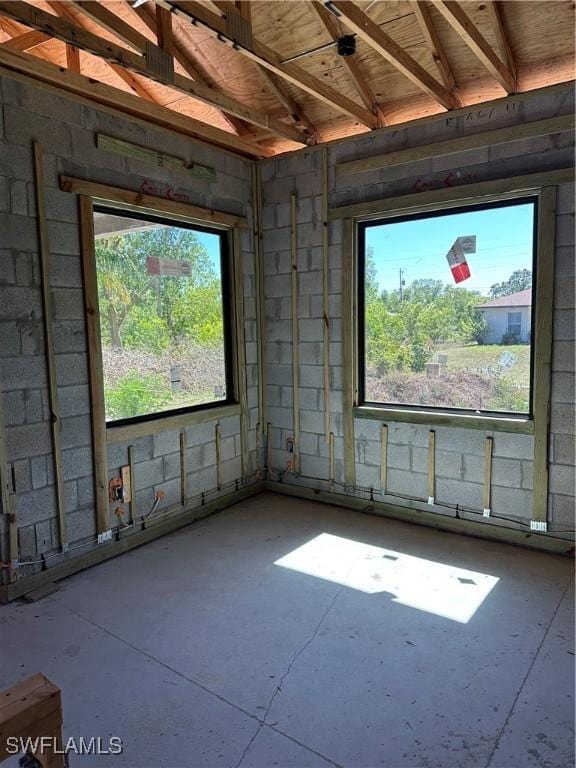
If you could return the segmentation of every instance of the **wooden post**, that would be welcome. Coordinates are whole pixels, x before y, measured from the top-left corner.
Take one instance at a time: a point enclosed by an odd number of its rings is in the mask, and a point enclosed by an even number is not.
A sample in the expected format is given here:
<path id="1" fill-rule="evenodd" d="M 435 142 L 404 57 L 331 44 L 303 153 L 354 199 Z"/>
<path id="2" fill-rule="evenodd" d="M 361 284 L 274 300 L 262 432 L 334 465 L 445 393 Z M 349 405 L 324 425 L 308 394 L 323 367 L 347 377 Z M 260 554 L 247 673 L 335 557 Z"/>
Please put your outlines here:
<path id="1" fill-rule="evenodd" d="M 334 433 L 330 432 L 328 445 L 329 449 L 329 483 L 330 491 L 334 491 L 335 469 L 335 464 L 334 441 Z"/>
<path id="2" fill-rule="evenodd" d="M 435 502 L 435 488 L 436 444 L 436 433 L 433 429 L 429 431 L 428 456 L 428 498 L 427 503 L 432 506 Z"/>
<path id="3" fill-rule="evenodd" d="M 380 485 L 382 493 L 385 494 L 387 489 L 387 480 L 388 458 L 388 425 L 381 425 L 381 451 L 380 474 Z"/>
<path id="4" fill-rule="evenodd" d="M 90 198 L 82 195 L 79 199 L 81 234 L 81 244 L 84 278 L 84 294 L 87 331 L 92 430 L 97 533 L 109 531 L 107 447 L 106 422 L 102 361 L 102 351 L 99 316 L 98 293 L 94 246 L 93 206 Z"/>
<path id="5" fill-rule="evenodd" d="M 254 164 L 252 177 L 253 189 L 253 236 L 255 260 L 255 274 L 256 292 L 255 299 L 257 334 L 257 356 L 259 380 L 258 385 L 258 407 L 259 421 L 257 431 L 257 467 L 260 472 L 263 463 L 262 448 L 265 426 L 265 395 L 266 379 L 264 365 L 265 326 L 262 309 L 262 302 L 265 294 L 264 277 L 262 266 L 262 229 L 261 225 L 262 217 L 261 181 L 260 166 Z"/>
<path id="6" fill-rule="evenodd" d="M 267 456 L 266 463 L 266 476 L 269 480 L 272 467 L 272 457 L 271 453 L 272 449 L 271 440 L 271 428 L 272 426 L 270 422 L 268 422 L 266 428 L 266 452 Z"/>
<path id="7" fill-rule="evenodd" d="M 535 353 L 533 389 L 534 447 L 533 478 L 534 477 L 531 529 L 542 532 L 547 531 L 549 470 L 548 465 L 552 346 L 552 330 L 553 314 L 556 213 L 556 187 L 551 186 L 542 190 L 539 201 L 538 221 L 537 276 L 535 291 L 534 345 Z"/>
<path id="8" fill-rule="evenodd" d="M 131 483 L 131 498 L 129 506 L 130 522 L 134 523 L 137 514 L 136 495 L 135 477 L 134 458 L 134 446 L 130 445 L 128 448 L 128 460 Z"/>
<path id="9" fill-rule="evenodd" d="M 9 738 L 25 741 L 27 739 L 38 740 L 38 746 L 42 745 L 42 751 L 36 751 L 33 755 L 44 768 L 64 768 L 66 762 L 62 747 L 62 710 L 60 689 L 52 683 L 42 674 L 36 674 L 0 693 L 0 763 L 11 756 L 8 750 Z M 39 742 L 44 736 L 44 743 Z"/>
<path id="10" fill-rule="evenodd" d="M 343 224 L 342 307 L 343 317 L 342 321 L 343 373 L 343 424 L 344 446 L 344 462 L 345 484 L 351 488 L 355 486 L 355 445 L 353 407 L 355 402 L 354 391 L 356 374 L 354 348 L 355 344 L 354 333 L 354 274 L 354 227 L 351 219 L 344 219 Z"/>
<path id="11" fill-rule="evenodd" d="M 291 302 L 292 326 L 292 364 L 293 398 L 294 458 L 293 470 L 297 474 L 300 470 L 299 454 L 300 450 L 300 409 L 299 404 L 300 400 L 299 383 L 299 329 L 298 306 L 298 283 L 297 260 L 297 200 L 296 193 L 292 192 L 291 197 Z"/>
<path id="12" fill-rule="evenodd" d="M 238 398 L 240 405 L 240 428 L 242 480 L 244 482 L 248 474 L 249 452 L 248 429 L 248 418 L 249 420 L 246 372 L 246 355 L 244 317 L 244 289 L 240 237 L 240 232 L 238 228 L 233 229 L 233 254 L 234 284 L 235 328 L 236 334 Z"/>
<path id="13" fill-rule="evenodd" d="M 221 430 L 220 423 L 216 421 L 215 428 L 215 441 L 216 463 L 217 486 L 217 490 L 221 490 L 222 486 L 222 478 L 221 455 Z"/>
<path id="14" fill-rule="evenodd" d="M 492 468 L 493 438 L 487 437 L 485 441 L 484 481 L 483 496 L 483 517 L 489 517 L 491 510 L 490 506 L 491 502 L 491 488 Z"/>
<path id="15" fill-rule="evenodd" d="M 63 551 L 68 550 L 68 535 L 66 517 L 63 468 L 62 463 L 60 411 L 58 398 L 56 364 L 54 348 L 54 336 L 52 302 L 50 282 L 50 250 L 46 217 L 43 151 L 39 142 L 33 142 L 35 185 L 35 196 L 39 244 L 39 254 L 42 288 L 43 324 L 44 329 L 48 379 L 48 395 L 50 406 L 52 445 L 60 542 Z"/>
<path id="16" fill-rule="evenodd" d="M 328 218 L 328 157 L 327 148 L 322 148 L 322 180 L 323 184 L 322 207 L 322 255 L 323 277 L 323 374 L 324 396 L 324 422 L 325 440 L 329 440 L 331 426 L 330 387 L 330 350 L 329 346 L 330 340 L 329 299 L 329 252 L 328 229 L 329 225 Z"/>
<path id="17" fill-rule="evenodd" d="M 186 505 L 188 497 L 187 470 L 187 459 L 186 455 L 187 445 L 186 434 L 184 430 L 180 434 L 180 465 L 181 487 L 181 503 L 183 507 Z"/>

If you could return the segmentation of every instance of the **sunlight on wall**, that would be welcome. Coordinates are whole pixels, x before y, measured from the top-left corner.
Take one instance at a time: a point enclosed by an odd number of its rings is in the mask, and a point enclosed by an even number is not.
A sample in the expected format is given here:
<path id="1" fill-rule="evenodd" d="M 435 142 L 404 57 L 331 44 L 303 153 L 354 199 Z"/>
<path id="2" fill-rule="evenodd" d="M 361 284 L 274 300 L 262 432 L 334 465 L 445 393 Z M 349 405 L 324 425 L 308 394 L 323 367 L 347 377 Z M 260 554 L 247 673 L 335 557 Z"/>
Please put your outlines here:
<path id="1" fill-rule="evenodd" d="M 389 593 L 394 596 L 392 601 L 462 623 L 468 623 L 498 581 L 496 577 L 374 546 L 326 533 L 323 533 L 276 561 L 275 565 L 327 580 L 368 594 Z"/>

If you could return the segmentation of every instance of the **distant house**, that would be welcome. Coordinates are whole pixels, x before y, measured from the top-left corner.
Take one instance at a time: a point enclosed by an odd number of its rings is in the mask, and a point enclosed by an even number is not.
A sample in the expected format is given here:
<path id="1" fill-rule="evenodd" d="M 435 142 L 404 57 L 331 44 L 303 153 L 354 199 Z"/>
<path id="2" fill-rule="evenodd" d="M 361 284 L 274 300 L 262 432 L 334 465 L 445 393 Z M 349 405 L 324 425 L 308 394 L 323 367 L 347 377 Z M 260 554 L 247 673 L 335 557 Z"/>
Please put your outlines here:
<path id="1" fill-rule="evenodd" d="M 531 326 L 532 289 L 528 288 L 522 291 L 495 299 L 483 304 L 478 307 L 486 322 L 487 329 L 484 338 L 484 343 L 499 344 L 506 335 L 515 337 L 518 343 L 526 343 L 530 342 Z"/>

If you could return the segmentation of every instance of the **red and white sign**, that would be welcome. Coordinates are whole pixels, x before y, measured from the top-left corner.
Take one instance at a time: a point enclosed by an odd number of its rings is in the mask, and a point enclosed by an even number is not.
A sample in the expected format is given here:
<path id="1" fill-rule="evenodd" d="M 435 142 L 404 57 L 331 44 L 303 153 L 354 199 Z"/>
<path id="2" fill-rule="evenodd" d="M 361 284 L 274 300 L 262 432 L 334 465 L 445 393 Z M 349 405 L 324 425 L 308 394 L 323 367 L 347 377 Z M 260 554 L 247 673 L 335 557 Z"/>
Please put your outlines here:
<path id="1" fill-rule="evenodd" d="M 446 257 L 453 275 L 455 283 L 459 283 L 471 277 L 470 269 L 466 258 L 466 254 L 476 252 L 476 236 L 463 236 L 457 238 L 453 244 Z"/>
<path id="2" fill-rule="evenodd" d="M 192 277 L 192 265 L 191 261 L 179 260 L 161 259 L 157 257 L 147 257 L 146 264 L 148 274 L 182 277 Z"/>

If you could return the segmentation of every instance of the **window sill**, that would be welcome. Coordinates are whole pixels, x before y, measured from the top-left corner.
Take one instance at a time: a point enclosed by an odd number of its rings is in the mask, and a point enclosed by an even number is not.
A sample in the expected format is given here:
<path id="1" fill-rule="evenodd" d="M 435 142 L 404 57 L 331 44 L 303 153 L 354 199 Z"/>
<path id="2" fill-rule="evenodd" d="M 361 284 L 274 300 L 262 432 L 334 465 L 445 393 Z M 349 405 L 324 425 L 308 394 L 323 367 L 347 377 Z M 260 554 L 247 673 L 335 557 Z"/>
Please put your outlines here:
<path id="1" fill-rule="evenodd" d="M 481 430 L 529 434 L 534 434 L 534 423 L 532 419 L 526 417 L 496 416 L 484 416 L 471 414 L 409 409 L 398 409 L 382 406 L 358 406 L 353 409 L 353 417 L 358 418 L 385 421 L 390 421 Z"/>
<path id="2" fill-rule="evenodd" d="M 113 443 L 123 442 L 133 439 L 171 430 L 184 428 L 198 424 L 223 418 L 240 415 L 240 405 L 236 403 L 229 403 L 200 410 L 192 411 L 183 414 L 160 416 L 158 418 L 126 425 L 116 426 L 111 425 L 107 426 L 107 443 Z"/>

